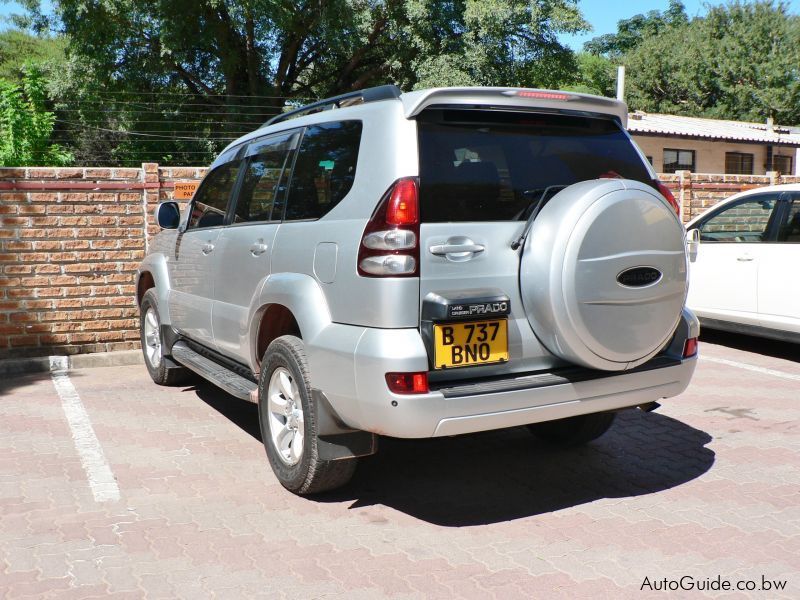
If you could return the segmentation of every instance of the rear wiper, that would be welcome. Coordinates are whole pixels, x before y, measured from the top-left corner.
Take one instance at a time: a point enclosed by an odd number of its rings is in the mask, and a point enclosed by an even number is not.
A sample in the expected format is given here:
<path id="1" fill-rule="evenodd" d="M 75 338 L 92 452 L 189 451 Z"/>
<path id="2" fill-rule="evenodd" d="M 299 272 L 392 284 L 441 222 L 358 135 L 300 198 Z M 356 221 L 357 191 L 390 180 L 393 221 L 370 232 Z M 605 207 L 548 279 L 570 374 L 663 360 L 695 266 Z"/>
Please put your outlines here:
<path id="1" fill-rule="evenodd" d="M 552 185 L 545 188 L 538 200 L 536 206 L 529 216 L 521 233 L 511 244 L 511 249 L 516 250 L 522 246 L 529 233 L 535 219 L 544 205 L 548 194 L 552 190 L 559 190 L 566 188 L 566 185 Z M 537 192 L 539 190 L 532 190 L 524 192 L 527 193 Z"/>

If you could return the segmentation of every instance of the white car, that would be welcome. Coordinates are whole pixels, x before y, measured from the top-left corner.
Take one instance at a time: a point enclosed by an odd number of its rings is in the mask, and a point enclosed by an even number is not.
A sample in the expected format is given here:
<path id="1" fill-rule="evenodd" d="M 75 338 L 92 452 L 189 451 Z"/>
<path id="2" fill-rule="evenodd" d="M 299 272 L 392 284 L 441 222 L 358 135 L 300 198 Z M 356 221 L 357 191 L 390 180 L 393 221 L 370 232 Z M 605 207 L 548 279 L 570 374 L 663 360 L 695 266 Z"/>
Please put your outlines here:
<path id="1" fill-rule="evenodd" d="M 758 188 L 734 195 L 687 224 L 690 261 L 690 280 L 687 304 L 699 317 L 703 325 L 713 328 L 790 341 L 800 341 L 800 183 Z"/>

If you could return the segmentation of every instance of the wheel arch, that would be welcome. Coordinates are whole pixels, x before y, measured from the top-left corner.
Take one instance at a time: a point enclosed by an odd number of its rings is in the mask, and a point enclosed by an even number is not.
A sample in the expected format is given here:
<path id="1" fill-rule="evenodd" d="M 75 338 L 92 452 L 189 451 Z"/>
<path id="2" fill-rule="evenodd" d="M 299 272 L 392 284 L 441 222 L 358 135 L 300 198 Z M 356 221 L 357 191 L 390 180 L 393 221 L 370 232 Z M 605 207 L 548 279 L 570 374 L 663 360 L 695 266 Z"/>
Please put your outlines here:
<path id="1" fill-rule="evenodd" d="M 251 362 L 254 372 L 259 373 L 262 356 L 270 342 L 281 335 L 297 335 L 308 345 L 321 331 L 331 323 L 329 307 L 323 291 L 317 281 L 307 275 L 292 273 L 280 273 L 271 275 L 267 278 L 256 297 L 255 308 L 252 313 L 249 335 L 251 352 Z"/>
<path id="2" fill-rule="evenodd" d="M 159 305 L 159 316 L 162 324 L 171 324 L 168 301 L 169 281 L 165 258 L 160 255 L 148 255 L 141 263 L 136 273 L 135 282 L 136 306 L 140 306 L 144 295 L 148 289 L 155 289 Z"/>

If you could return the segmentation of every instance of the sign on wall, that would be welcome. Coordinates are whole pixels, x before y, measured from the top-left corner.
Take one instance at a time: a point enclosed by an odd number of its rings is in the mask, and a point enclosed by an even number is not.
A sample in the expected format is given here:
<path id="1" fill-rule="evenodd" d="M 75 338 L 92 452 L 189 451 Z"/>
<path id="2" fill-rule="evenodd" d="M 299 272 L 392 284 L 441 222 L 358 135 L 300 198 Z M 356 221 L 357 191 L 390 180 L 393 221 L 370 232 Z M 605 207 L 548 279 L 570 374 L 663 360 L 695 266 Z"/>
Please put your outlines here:
<path id="1" fill-rule="evenodd" d="M 174 184 L 174 189 L 173 200 L 189 200 L 191 199 L 199 184 L 199 182 L 182 182 Z"/>

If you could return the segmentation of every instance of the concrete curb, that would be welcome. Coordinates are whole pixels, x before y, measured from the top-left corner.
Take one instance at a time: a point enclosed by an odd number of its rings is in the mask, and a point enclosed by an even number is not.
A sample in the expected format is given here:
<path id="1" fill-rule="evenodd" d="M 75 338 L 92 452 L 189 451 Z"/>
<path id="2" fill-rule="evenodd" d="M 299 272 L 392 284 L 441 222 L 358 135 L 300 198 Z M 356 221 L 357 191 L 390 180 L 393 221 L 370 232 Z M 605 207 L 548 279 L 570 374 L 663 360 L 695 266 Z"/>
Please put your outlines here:
<path id="1" fill-rule="evenodd" d="M 6 359 L 0 360 L 0 377 L 61 370 L 70 370 L 88 368 L 120 366 L 143 364 L 143 358 L 141 350 L 126 350 L 122 351 L 82 354 L 67 356 L 52 356 L 15 359 Z"/>

